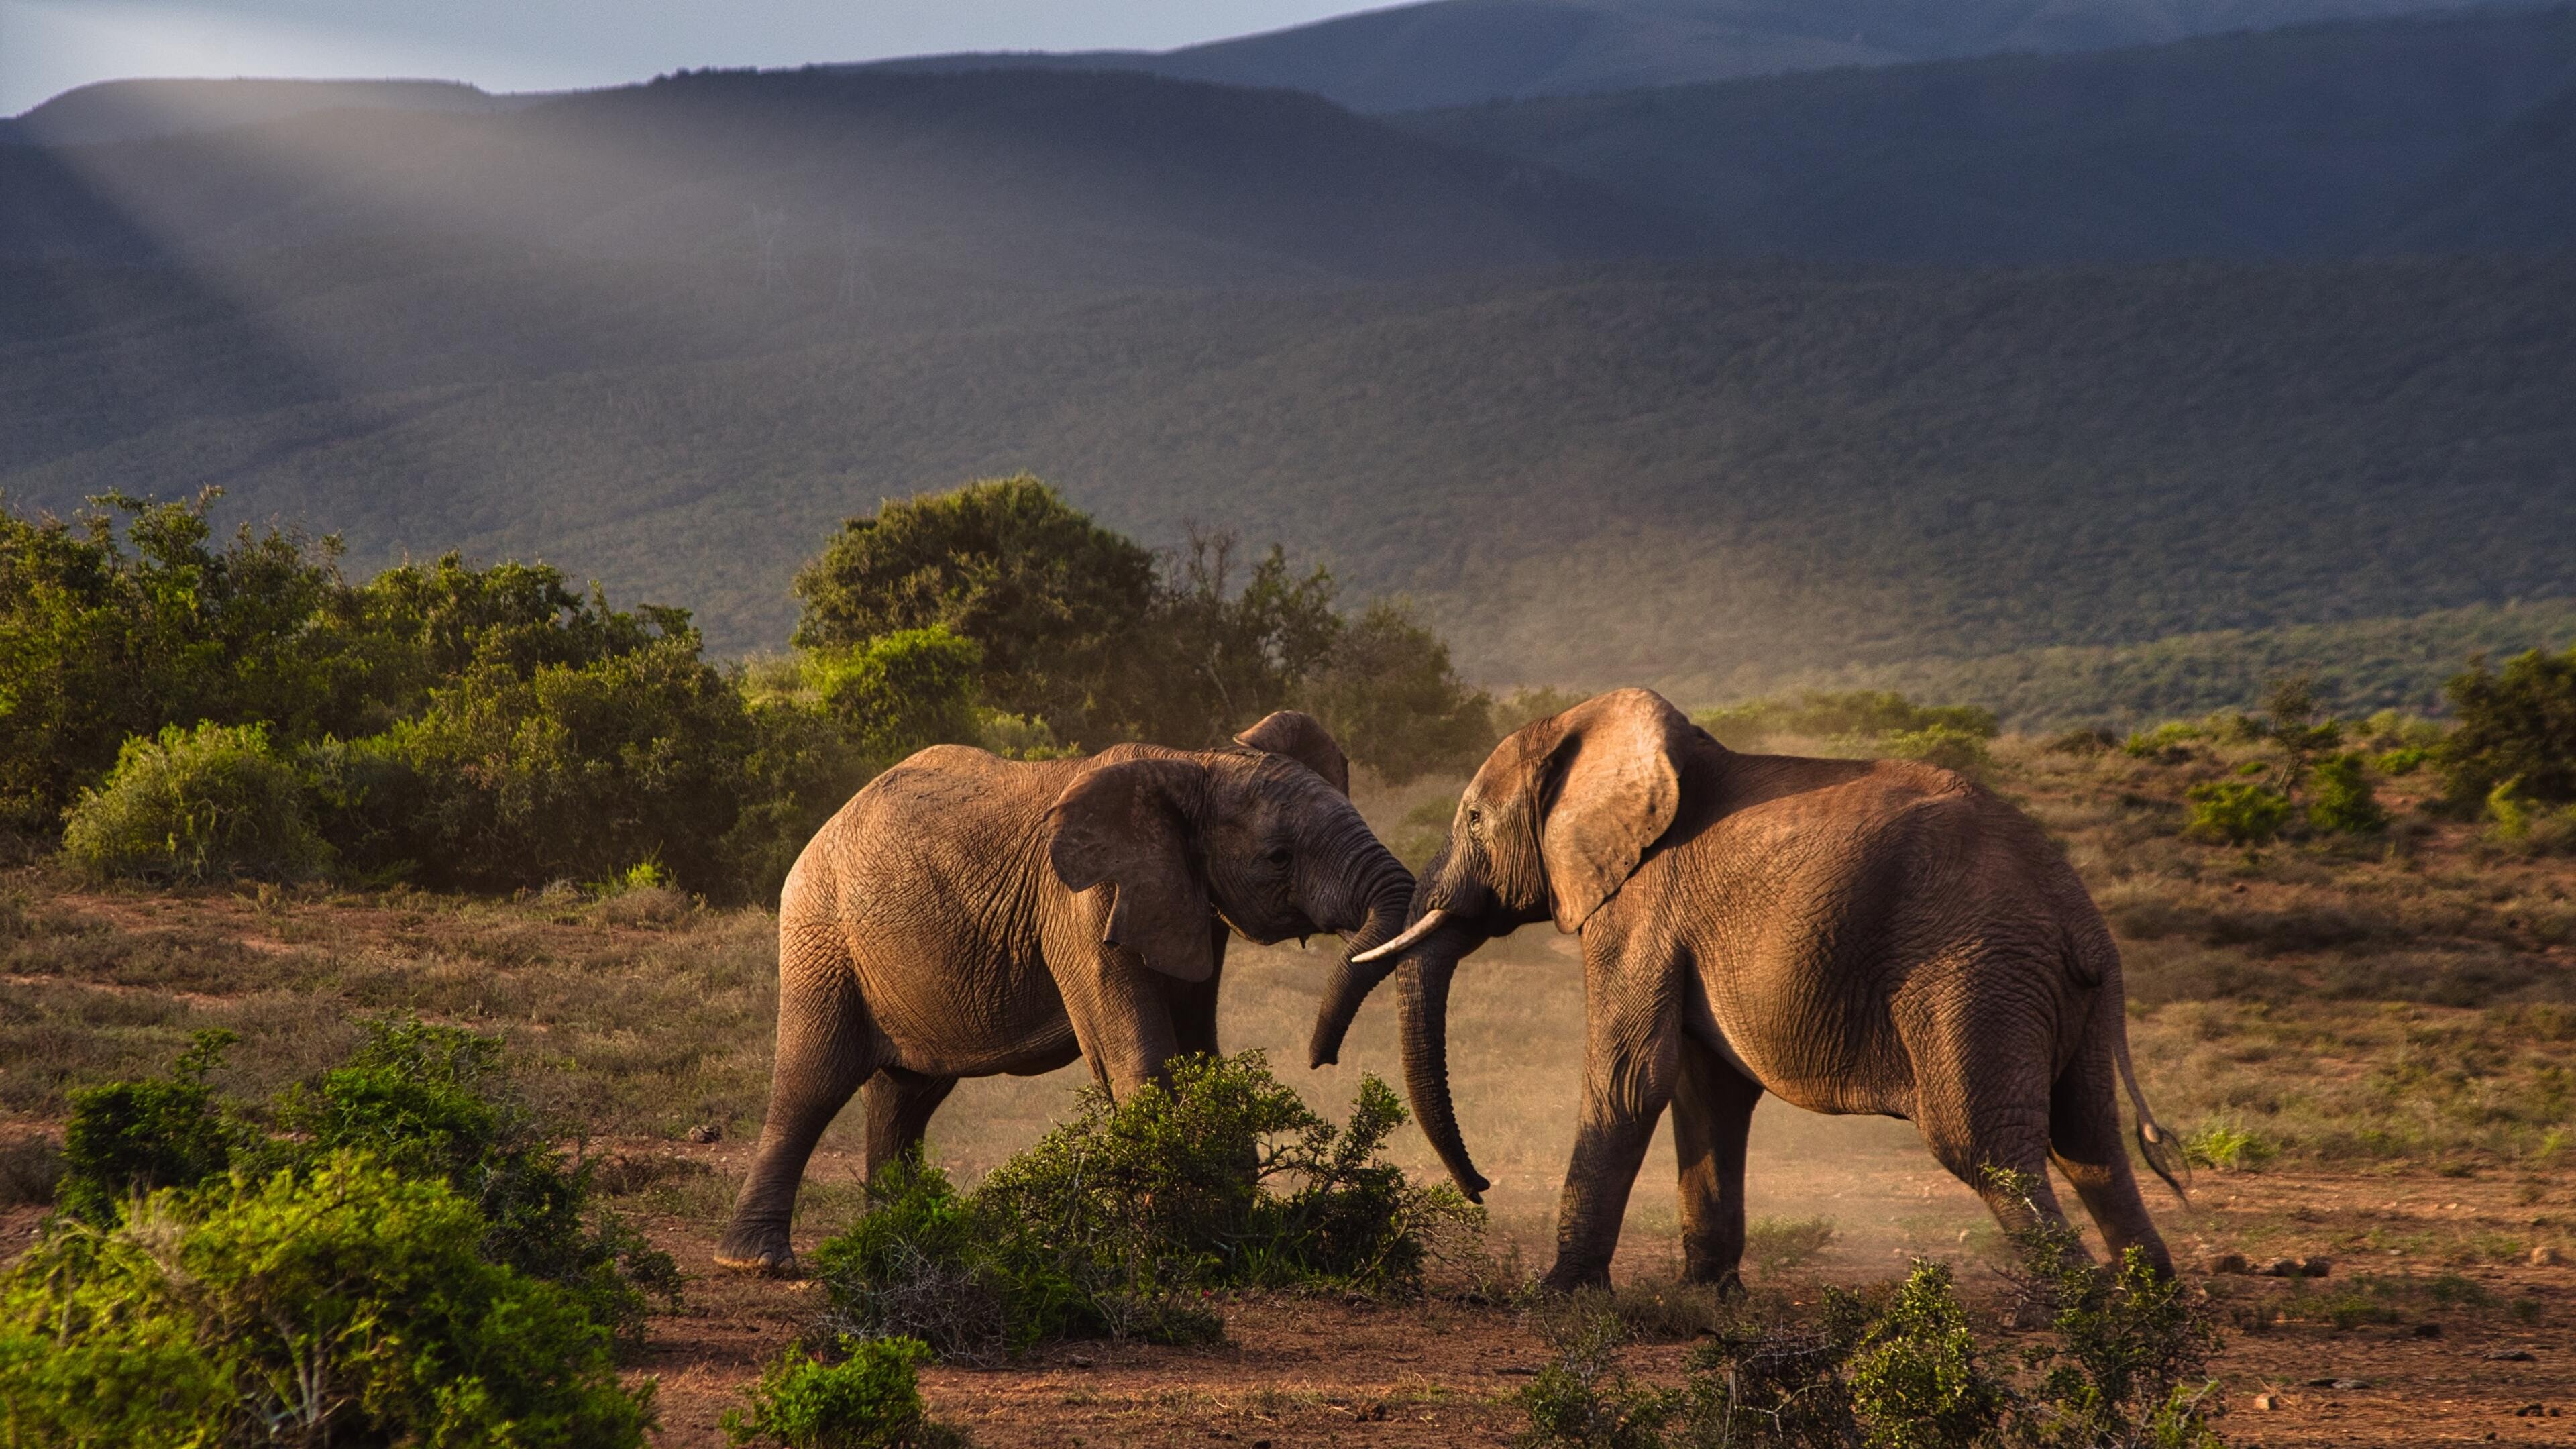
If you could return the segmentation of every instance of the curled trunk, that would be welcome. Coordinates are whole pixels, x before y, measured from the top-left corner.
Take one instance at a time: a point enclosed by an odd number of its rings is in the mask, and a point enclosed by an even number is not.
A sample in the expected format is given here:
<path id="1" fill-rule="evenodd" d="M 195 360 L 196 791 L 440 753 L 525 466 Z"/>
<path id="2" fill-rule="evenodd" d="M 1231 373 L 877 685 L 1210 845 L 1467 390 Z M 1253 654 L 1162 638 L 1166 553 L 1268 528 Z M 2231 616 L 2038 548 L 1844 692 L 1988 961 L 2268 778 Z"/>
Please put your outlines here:
<path id="1" fill-rule="evenodd" d="M 1447 1017 L 1450 985 L 1459 959 L 1472 944 L 1459 929 L 1444 929 L 1403 955 L 1399 980 L 1403 1066 L 1409 1100 L 1416 1120 L 1458 1187 L 1474 1202 L 1490 1184 L 1474 1167 L 1459 1133 L 1450 1086 L 1447 1059 Z"/>
<path id="2" fill-rule="evenodd" d="M 1310 1066 L 1319 1067 L 1336 1062 L 1345 1035 L 1365 999 L 1399 963 L 1395 957 L 1362 964 L 1351 959 L 1391 940 L 1403 930 L 1413 889 L 1409 876 L 1387 879 L 1372 898 L 1365 922 L 1347 941 L 1346 947 L 1321 997 L 1310 1047 Z"/>

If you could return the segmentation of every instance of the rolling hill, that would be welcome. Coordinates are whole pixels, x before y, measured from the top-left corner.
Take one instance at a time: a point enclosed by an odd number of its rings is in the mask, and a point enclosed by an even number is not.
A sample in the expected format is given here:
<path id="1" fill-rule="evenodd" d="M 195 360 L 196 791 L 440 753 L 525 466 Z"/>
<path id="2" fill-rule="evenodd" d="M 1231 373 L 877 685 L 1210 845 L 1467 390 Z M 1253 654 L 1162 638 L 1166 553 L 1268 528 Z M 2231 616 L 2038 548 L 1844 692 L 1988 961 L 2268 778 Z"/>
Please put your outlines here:
<path id="1" fill-rule="evenodd" d="M 2570 96 L 2576 96 L 2576 8 L 2413 17 L 2308 27 L 2080 55 L 2023 55 L 1462 108 L 1401 119 L 1430 139 L 1505 154 L 1708 217 L 1720 252 L 1904 264 L 1981 265 L 2200 257 L 2336 256 L 2383 250 L 2547 249 L 2576 243 L 2568 221 Z"/>
<path id="2" fill-rule="evenodd" d="M 2357 663 L 2356 698 L 2425 700 L 2441 652 L 2542 643 L 2567 625 L 2576 572 L 2576 256 L 2513 254 L 1949 269 L 1675 258 L 1710 243 L 1696 223 L 1551 170 L 1361 118 L 1313 97 L 1112 74 L 860 75 L 697 74 L 493 115 L 342 110 L 193 135 L 0 151 L 0 479 L 14 506 L 68 510 L 106 489 L 174 496 L 221 484 L 228 518 L 280 518 L 345 535 L 354 570 L 440 549 L 550 558 L 637 596 L 693 607 L 724 652 L 777 648 L 792 616 L 785 581 L 841 516 L 976 476 L 1034 470 L 1117 528 L 1170 544 L 1193 522 L 1234 528 L 1330 564 L 1355 596 L 1402 591 L 1453 636 L 1466 669 L 1495 683 L 1659 680 L 1702 700 L 1811 680 L 1953 682 L 2033 719 L 2195 700 L 2249 665 L 2317 650 Z M 2564 130 L 2537 43 L 2519 49 L 2532 104 L 2494 128 L 2454 124 L 2413 220 L 2544 217 Z M 2392 101 L 2395 134 L 2440 109 L 2437 87 Z"/>
<path id="3" fill-rule="evenodd" d="M 1332 564 L 1356 594 L 1408 592 L 1456 638 L 1464 667 L 1492 681 L 1667 679 L 1706 699 L 1813 677 L 2060 648 L 2120 648 L 2183 633 L 2366 621 L 2576 593 L 2576 260 L 2426 261 L 1934 275 L 1712 265 L 1602 268 L 1301 291 L 1028 297 L 969 313 L 834 300 L 824 277 L 777 292 L 710 270 L 683 313 L 577 259 L 526 256 L 478 274 L 356 250 L 276 270 L 314 284 L 264 303 L 173 294 L 163 271 L 20 265 L 4 273 L 8 316 L 53 319 L 0 345 L 0 483 L 19 504 L 64 508 L 105 487 L 172 494 L 220 482 L 232 517 L 280 516 L 345 533 L 355 567 L 444 548 L 549 557 L 636 594 L 697 608 L 722 649 L 776 648 L 792 615 L 785 580 L 840 516 L 973 476 L 1036 470 L 1115 526 L 1167 543 L 1191 520 L 1235 527 Z"/>
<path id="4" fill-rule="evenodd" d="M 2450 8 L 2415 0 L 1966 0 L 1934 7 L 1898 0 L 1434 0 L 1367 11 L 1282 30 L 1162 52 L 966 53 L 874 63 L 881 68 L 946 71 L 1006 68 L 1131 69 L 1186 79 L 1311 91 L 1362 112 L 1387 113 L 1537 96 L 1564 96 L 1777 74 L 2014 52 L 2057 53 L 2168 41 L 2190 36 Z"/>
<path id="5" fill-rule="evenodd" d="M 202 80 L 158 79 L 101 82 L 64 92 L 14 118 L 0 119 L 0 145 L 84 145 L 267 123 L 320 111 L 359 109 L 485 114 L 514 110 L 547 98 L 542 96 L 495 96 L 462 82 L 423 80 Z"/>
<path id="6" fill-rule="evenodd" d="M 1659 211 L 1531 167 L 1416 139 L 1308 96 L 1118 75 L 856 76 L 814 72 L 704 74 L 567 97 L 506 115 L 340 110 L 212 132 L 91 146 L 0 148 L 0 256 L 199 262 L 360 237 L 439 236 L 629 260 L 735 260 L 774 280 L 784 257 L 822 252 L 1026 285 L 1186 285 L 1375 278 L 1676 251 L 1696 244 L 1694 229 Z"/>

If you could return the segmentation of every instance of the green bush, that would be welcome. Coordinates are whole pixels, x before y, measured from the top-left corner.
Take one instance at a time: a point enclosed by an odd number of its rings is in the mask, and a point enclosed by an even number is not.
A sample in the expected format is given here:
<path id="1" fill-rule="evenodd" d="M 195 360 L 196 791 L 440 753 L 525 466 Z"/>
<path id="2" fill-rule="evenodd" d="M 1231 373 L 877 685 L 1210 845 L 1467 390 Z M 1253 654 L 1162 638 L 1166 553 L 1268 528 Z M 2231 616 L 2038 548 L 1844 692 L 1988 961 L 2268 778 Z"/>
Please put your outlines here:
<path id="1" fill-rule="evenodd" d="M 224 1119 L 207 1078 L 235 1036 L 226 1030 L 199 1031 L 167 1080 L 115 1082 L 73 1091 L 55 1203 L 68 1215 L 101 1227 L 118 1221 L 132 1202 L 162 1188 L 191 1187 L 227 1172 L 245 1132 Z"/>
<path id="2" fill-rule="evenodd" d="M 2271 841 L 2291 816 L 2293 806 L 2286 795 L 2254 780 L 2207 781 L 2190 787 L 2185 794 L 2190 806 L 2186 828 L 2194 836 L 2221 843 L 2251 847 Z"/>
<path id="3" fill-rule="evenodd" d="M 429 883 L 485 888 L 541 885 L 556 879 L 600 880 L 643 858 L 660 860 L 693 889 L 723 891 L 734 882 L 721 843 L 737 822 L 755 732 L 738 688 L 701 660 L 695 633 L 684 629 L 641 649 L 578 666 L 548 664 L 523 677 L 499 666 L 479 666 L 455 684 L 432 690 L 427 711 L 392 728 L 383 747 L 414 776 L 409 794 L 374 803 L 399 815 L 390 831 Z"/>
<path id="4" fill-rule="evenodd" d="M 2310 802 L 2307 813 L 2309 823 L 2320 830 L 2345 834 L 2374 834 L 2387 828 L 2388 814 L 2378 803 L 2367 773 L 2364 756 L 2357 751 L 2326 756 L 2313 766 L 2309 775 Z"/>
<path id="5" fill-rule="evenodd" d="M 1641 1387 L 1620 1370 L 1615 1353 L 1626 1335 L 1614 1300 L 1583 1294 L 1536 1325 L 1557 1353 L 1518 1397 L 1529 1420 L 1523 1445 L 1647 1449 L 1726 1445 L 1754 1449 L 2008 1445 L 2042 1449 L 2151 1444 L 2193 1449 L 2217 1444 L 2207 1424 L 2213 1384 L 2201 1376 L 2216 1340 L 2208 1315 L 2177 1280 L 2158 1279 L 2135 1248 L 2107 1270 L 2087 1263 L 2072 1229 L 2042 1226 L 2013 1236 L 2020 1266 L 2006 1274 L 2019 1291 L 2016 1319 L 2045 1325 L 2014 1360 L 1989 1351 L 1976 1337 L 1947 1265 L 1918 1260 L 1905 1280 L 1857 1292 L 1829 1286 L 1809 1310 L 1776 1293 L 1739 1298 L 1718 1308 L 1678 1390 Z M 1989 1174 L 2007 1189 L 2027 1193 L 2026 1181 L 2011 1174 Z"/>
<path id="6" fill-rule="evenodd" d="M 1752 1220 L 1746 1227 L 1745 1257 L 1767 1272 L 1779 1272 L 1806 1265 L 1821 1256 L 1837 1237 L 1837 1226 L 1832 1218 L 1823 1216 L 1790 1218 L 1766 1216 Z"/>
<path id="7" fill-rule="evenodd" d="M 1921 729 L 1888 734 L 1880 739 L 1877 750 L 1885 758 L 1914 760 L 1957 772 L 1975 774 L 1991 767 L 1992 761 L 1984 737 L 1953 725 L 1936 723 Z"/>
<path id="8" fill-rule="evenodd" d="M 343 1065 L 284 1092 L 268 1109 L 284 1135 L 268 1135 L 225 1113 L 206 1080 L 231 1036 L 202 1032 L 168 1081 L 114 1083 L 74 1093 L 57 1200 L 66 1214 L 99 1226 L 114 1224 L 140 1195 L 158 1189 L 190 1190 L 216 1181 L 229 1171 L 312 1171 L 320 1163 L 352 1152 L 406 1175 L 441 1182 L 478 1211 L 485 1258 L 559 1286 L 627 1346 L 640 1345 L 649 1294 L 677 1301 L 677 1266 L 615 1215 L 592 1210 L 589 1171 L 566 1161 L 505 1078 L 499 1040 L 407 1019 L 366 1022 L 368 1038 Z"/>
<path id="9" fill-rule="evenodd" d="M 1455 793 L 1428 799 L 1406 813 L 1386 843 L 1391 851 L 1413 872 L 1420 873 L 1447 838 L 1459 801 Z"/>
<path id="10" fill-rule="evenodd" d="M 0 1441 L 12 1444 L 413 1444 L 640 1445 L 652 1421 L 651 1386 L 621 1387 L 608 1334 L 566 1293 L 482 1257 L 483 1216 L 441 1182 L 404 1176 L 353 1154 L 332 1154 L 310 1169 L 156 1193 L 110 1229 L 69 1225 L 50 1232 L 0 1279 Z"/>
<path id="11" fill-rule="evenodd" d="M 1949 1265 L 1918 1260 L 1890 1304 L 1863 1336 L 1849 1363 L 1852 1410 L 1868 1428 L 1865 1443 L 1872 1449 L 1965 1449 L 1987 1440 L 2011 1403 L 2010 1388 L 1986 1369 L 1955 1293 Z"/>
<path id="12" fill-rule="evenodd" d="M 917 1365 L 932 1355 L 928 1346 L 914 1338 L 844 1339 L 838 1340 L 839 1362 L 824 1362 L 792 1349 L 770 1363 L 757 1385 L 746 1391 L 753 1402 L 748 1412 L 730 1411 L 723 1417 L 726 1433 L 733 1444 L 772 1443 L 791 1449 L 925 1449 L 965 1443 L 964 1437 L 928 1418 L 918 1390 Z"/>
<path id="13" fill-rule="evenodd" d="M 2206 732 L 2198 723 L 2187 721 L 2167 721 L 2151 729 L 2132 733 L 2122 745 L 2123 752 L 2134 758 L 2169 760 L 2186 751 L 2188 744 L 2206 738 Z"/>
<path id="14" fill-rule="evenodd" d="M 1685 1395 L 1639 1384 L 1622 1369 L 1617 1356 L 1628 1335 L 1615 1312 L 1578 1310 L 1562 1320 L 1541 1320 L 1538 1326 L 1556 1353 L 1516 1395 L 1529 1423 L 1517 1442 L 1529 1449 L 1658 1449 L 1667 1442 L 1663 1430 L 1683 1410 Z"/>
<path id="15" fill-rule="evenodd" d="M 1810 690 L 1793 699 L 1764 699 L 1695 715 L 1694 721 L 1730 747 L 1744 748 L 1774 737 L 1786 736 L 1867 744 L 1891 736 L 1915 734 L 1940 729 L 1981 741 L 1995 738 L 2001 726 L 1992 711 L 1977 706 L 1921 706 L 1898 693 L 1883 691 L 1824 692 Z"/>
<path id="16" fill-rule="evenodd" d="M 946 1357 L 978 1359 L 1063 1337 L 1112 1336 L 1188 1342 L 1213 1337 L 1218 1325 L 1199 1305 L 1200 1294 L 1222 1288 L 1323 1286 L 1396 1296 L 1417 1293 L 1435 1238 L 1482 1222 L 1449 1188 L 1417 1188 L 1377 1155 L 1405 1113 L 1384 1083 L 1367 1077 L 1347 1126 L 1323 1122 L 1252 1053 L 1231 1059 L 1195 1058 L 1173 1064 L 1169 1086 L 1148 1083 L 1117 1103 L 1095 1088 L 1083 1093 L 1079 1115 L 994 1171 L 974 1193 L 959 1193 L 941 1172 L 916 1164 L 893 1172 L 872 1190 L 871 1211 L 816 1250 L 815 1263 L 830 1300 L 828 1326 L 856 1337 L 913 1335 Z"/>
<path id="17" fill-rule="evenodd" d="M 873 760 L 889 764 L 933 743 L 978 741 L 981 723 L 977 690 L 984 651 L 975 642 L 952 633 L 943 624 L 882 634 L 842 651 L 813 657 L 818 691 L 825 708 L 854 745 Z"/>
<path id="18" fill-rule="evenodd" d="M 2257 1171 L 2279 1154 L 2277 1145 L 2257 1132 L 2222 1122 L 2208 1124 L 2185 1138 L 2182 1147 L 2189 1162 L 2223 1171 Z"/>
<path id="19" fill-rule="evenodd" d="M 265 727 L 202 723 L 192 729 L 164 728 L 156 738 L 130 738 L 120 752 L 116 766 L 100 786 L 84 791 L 68 814 L 63 846 L 67 857 L 96 878 L 136 878 L 189 883 L 236 878 L 292 881 L 323 870 L 332 853 L 316 831 L 296 772 L 270 750 Z"/>
<path id="20" fill-rule="evenodd" d="M 2446 693 L 2460 721 L 2437 749 L 2448 793 L 2458 805 L 2472 808 L 2505 782 L 2514 782 L 2525 797 L 2546 804 L 2576 802 L 2576 646 L 2554 655 L 2535 650 L 2510 659 L 2500 672 L 2491 670 L 2482 658 L 2446 684 Z"/>

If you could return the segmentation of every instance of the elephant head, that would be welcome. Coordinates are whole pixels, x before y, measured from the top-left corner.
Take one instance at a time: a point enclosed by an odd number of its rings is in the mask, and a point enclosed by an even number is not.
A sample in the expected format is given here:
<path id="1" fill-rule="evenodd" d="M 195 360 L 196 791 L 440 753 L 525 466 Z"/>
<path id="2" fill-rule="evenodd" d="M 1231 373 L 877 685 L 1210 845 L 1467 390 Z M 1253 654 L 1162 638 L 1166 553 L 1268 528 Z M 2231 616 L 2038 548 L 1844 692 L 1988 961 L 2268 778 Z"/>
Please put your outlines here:
<path id="1" fill-rule="evenodd" d="M 1325 932 L 1345 935 L 1349 944 L 1337 977 L 1350 972 L 1349 955 L 1373 949 L 1400 932 L 1414 887 L 1411 875 L 1377 839 L 1348 798 L 1348 765 L 1328 731 L 1309 715 L 1281 710 L 1236 737 L 1240 748 L 1205 752 L 1129 749 L 1114 750 L 1064 789 L 1047 812 L 1048 858 L 1061 883 L 1078 893 L 1107 883 L 1114 890 L 1105 939 L 1135 952 L 1151 968 L 1185 981 L 1205 981 L 1216 969 L 1214 919 L 1260 945 Z"/>
<path id="2" fill-rule="evenodd" d="M 1696 730 L 1678 710 L 1650 690 L 1622 689 L 1533 722 L 1500 742 L 1463 792 L 1448 838 L 1419 879 L 1405 931 L 1383 945 L 1353 953 L 1352 971 L 1374 981 L 1399 970 L 1401 1033 L 1407 1089 L 1417 1120 L 1462 1191 L 1476 1199 L 1488 1184 L 1472 1164 L 1458 1131 L 1447 1074 L 1447 995 L 1457 962 L 1485 941 L 1545 919 L 1572 933 L 1619 890 L 1674 819 L 1681 799 L 1677 747 Z"/>

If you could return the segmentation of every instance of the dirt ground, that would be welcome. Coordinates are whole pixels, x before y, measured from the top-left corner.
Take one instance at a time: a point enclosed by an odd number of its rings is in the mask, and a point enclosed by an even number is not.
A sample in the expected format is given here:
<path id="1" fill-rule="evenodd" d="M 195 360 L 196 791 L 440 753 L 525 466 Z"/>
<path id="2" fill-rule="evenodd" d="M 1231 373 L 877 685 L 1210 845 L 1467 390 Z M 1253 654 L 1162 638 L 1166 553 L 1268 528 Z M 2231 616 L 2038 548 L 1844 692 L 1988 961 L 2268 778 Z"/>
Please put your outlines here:
<path id="1" fill-rule="evenodd" d="M 2503 1444 L 2576 1446 L 2576 1262 L 2460 1264 L 2456 1243 L 2538 1217 L 2515 1180 L 2299 1167 L 2197 1178 L 2192 1206 L 2157 1205 L 2169 1240 L 2228 1328 L 2214 1367 L 2229 1411 L 2220 1427 L 2230 1443 L 2250 1446 Z M 928 1370 L 924 1390 L 935 1412 L 989 1446 L 1201 1445 L 1502 1445 L 1524 1424 L 1513 1397 L 1549 1352 L 1517 1311 L 1436 1297 L 1416 1306 L 1384 1306 L 1311 1299 L 1253 1299 L 1226 1304 L 1227 1344 L 1207 1350 L 1099 1343 L 1058 1346 L 1010 1368 Z M 1926 1158 L 1902 1124 L 1811 1119 L 1775 1103 L 1762 1110 L 1751 1174 L 1756 1212 L 1794 1175 L 1797 1203 L 1847 1204 L 1835 1243 L 1822 1259 L 1774 1279 L 1796 1289 L 1893 1277 L 1917 1251 L 1956 1260 L 1970 1302 L 1996 1305 L 2004 1285 L 1984 1264 L 1994 1235 L 1973 1199 Z M 720 1415 L 818 1307 L 811 1283 L 734 1277 L 707 1268 L 713 1234 L 668 1215 L 652 1222 L 661 1243 L 697 1272 L 684 1311 L 656 1321 L 648 1372 L 659 1376 L 666 1446 L 720 1446 Z M 1675 1249 L 1649 1222 L 1660 1203 L 1640 1203 L 1616 1269 L 1622 1282 L 1669 1278 Z M 2209 1260 L 2230 1251 L 2257 1259 L 2328 1257 L 2328 1275 L 2306 1280 L 2205 1273 Z M 1641 1376 L 1676 1383 L 1689 1345 L 1662 1343 L 1629 1351 Z M 687 1151 L 728 1187 L 740 1151 L 721 1144 Z M 2367 1320 L 2345 1328 L 2317 1314 L 2354 1299 L 2375 1305 Z M 855 1158 L 818 1158 L 816 1178 L 856 1174 Z M 1525 1243 L 1529 1263 L 1544 1265 L 1544 1242 Z"/>

